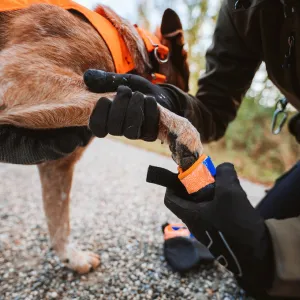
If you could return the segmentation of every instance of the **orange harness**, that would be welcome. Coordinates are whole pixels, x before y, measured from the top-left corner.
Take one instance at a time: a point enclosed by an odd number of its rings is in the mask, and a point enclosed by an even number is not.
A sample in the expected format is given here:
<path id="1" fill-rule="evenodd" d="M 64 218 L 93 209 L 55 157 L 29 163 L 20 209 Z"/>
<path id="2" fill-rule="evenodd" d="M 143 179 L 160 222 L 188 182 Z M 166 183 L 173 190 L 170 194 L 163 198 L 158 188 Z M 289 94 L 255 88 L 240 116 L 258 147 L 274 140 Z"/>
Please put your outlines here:
<path id="1" fill-rule="evenodd" d="M 110 21 L 103 16 L 103 10 L 98 7 L 97 11 L 92 11 L 70 0 L 0 0 L 0 12 L 14 10 L 22 9 L 34 4 L 41 3 L 55 5 L 61 7 L 67 10 L 75 10 L 84 15 L 90 22 L 102 37 L 106 43 L 111 53 L 115 65 L 116 73 L 124 74 L 133 71 L 135 67 L 131 54 L 123 39 Z M 149 54 L 152 53 L 159 63 L 167 62 L 169 50 L 166 46 L 162 45 L 157 37 L 145 30 L 135 25 L 136 29 L 143 40 L 146 48 Z M 160 74 L 152 74 L 152 83 L 160 83 L 165 82 L 166 79 L 164 75 Z M 166 59 L 161 59 L 162 57 Z"/>

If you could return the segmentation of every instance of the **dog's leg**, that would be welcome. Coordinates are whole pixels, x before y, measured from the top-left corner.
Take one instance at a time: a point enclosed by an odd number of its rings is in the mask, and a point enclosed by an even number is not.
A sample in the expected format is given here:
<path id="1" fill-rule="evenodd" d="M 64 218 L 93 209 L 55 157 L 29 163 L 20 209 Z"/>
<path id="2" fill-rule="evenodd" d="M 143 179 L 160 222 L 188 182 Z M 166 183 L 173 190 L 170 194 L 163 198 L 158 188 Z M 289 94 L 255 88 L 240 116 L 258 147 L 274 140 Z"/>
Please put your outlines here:
<path id="1" fill-rule="evenodd" d="M 68 85 L 68 93 L 57 91 L 55 96 L 55 100 L 59 99 L 62 103 L 52 103 L 50 99 L 48 103 L 27 104 L 22 104 L 12 108 L 5 107 L 1 112 L 1 105 L 0 108 L 0 125 L 8 124 L 20 127 L 38 129 L 57 128 L 79 126 L 87 126 L 89 122 L 89 118 L 96 104 L 100 97 L 112 97 L 113 94 L 97 94 L 89 92 L 82 86 L 72 90 L 72 86 Z M 52 90 L 56 90 L 54 86 Z"/>
<path id="2" fill-rule="evenodd" d="M 78 126 L 87 126 L 92 112 L 95 105 L 101 96 L 108 96 L 105 94 L 98 94 L 90 92 L 85 85 L 83 80 L 83 76 L 65 67 L 59 67 L 38 55 L 32 50 L 29 56 L 21 46 L 19 51 L 12 49 L 0 52 L 0 125 L 7 124 L 20 127 L 37 129 L 56 128 Z"/>
<path id="3" fill-rule="evenodd" d="M 35 54 L 38 50 L 30 52 L 29 61 L 27 51 L 21 48 L 17 50 L 9 49 L 0 53 L 0 66 L 2 65 L 3 73 L 1 77 L 1 67 L 0 70 L 0 124 L 8 124 L 17 126 L 37 129 L 48 128 L 54 128 L 76 126 L 88 126 L 90 116 L 97 102 L 101 96 L 112 97 L 115 95 L 96 94 L 88 91 L 81 76 L 67 68 L 59 67 Z M 178 143 L 187 146 L 192 153 L 196 152 L 201 153 L 203 149 L 198 132 L 187 120 L 176 115 L 160 106 L 159 140 L 169 142 L 169 131 L 178 136 Z"/>
<path id="4" fill-rule="evenodd" d="M 87 252 L 81 251 L 72 246 L 69 239 L 70 231 L 69 213 L 70 199 L 70 192 L 75 162 L 79 157 L 84 149 L 82 147 L 68 157 L 55 161 L 44 163 L 39 166 L 39 171 L 42 184 L 44 208 L 46 216 L 52 246 L 61 260 L 70 268 L 79 273 L 86 273 L 100 265 L 100 259 L 98 255 L 91 252 Z"/>

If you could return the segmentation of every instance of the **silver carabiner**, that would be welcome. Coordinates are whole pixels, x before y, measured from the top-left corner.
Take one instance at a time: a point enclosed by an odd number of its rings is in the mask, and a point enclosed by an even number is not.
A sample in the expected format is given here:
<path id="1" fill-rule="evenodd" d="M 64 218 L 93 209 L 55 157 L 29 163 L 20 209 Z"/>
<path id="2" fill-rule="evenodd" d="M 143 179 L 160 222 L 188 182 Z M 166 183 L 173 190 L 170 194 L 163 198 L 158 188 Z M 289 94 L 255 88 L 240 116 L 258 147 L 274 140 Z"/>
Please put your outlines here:
<path id="1" fill-rule="evenodd" d="M 288 115 L 289 114 L 285 111 L 288 103 L 288 102 L 286 98 L 283 98 L 276 102 L 275 109 L 272 120 L 272 128 L 271 130 L 274 135 L 278 135 L 281 131 L 287 119 Z M 279 122 L 278 126 L 277 127 L 277 122 L 278 118 L 282 115 L 282 119 Z"/>

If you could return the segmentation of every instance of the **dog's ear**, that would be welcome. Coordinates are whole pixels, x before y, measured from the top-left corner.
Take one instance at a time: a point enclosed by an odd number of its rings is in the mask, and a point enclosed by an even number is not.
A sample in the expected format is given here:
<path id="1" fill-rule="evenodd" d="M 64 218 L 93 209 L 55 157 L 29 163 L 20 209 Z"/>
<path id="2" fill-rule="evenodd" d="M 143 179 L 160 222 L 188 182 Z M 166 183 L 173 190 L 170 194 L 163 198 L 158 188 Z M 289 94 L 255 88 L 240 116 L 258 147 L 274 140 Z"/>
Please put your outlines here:
<path id="1" fill-rule="evenodd" d="M 169 8 L 167 9 L 166 9 L 163 15 L 161 25 L 161 34 L 163 38 L 170 40 L 175 40 L 177 45 L 182 46 L 184 43 L 184 38 L 182 26 L 180 19 L 176 12 Z"/>
<path id="2" fill-rule="evenodd" d="M 170 83 L 174 84 L 179 87 L 185 91 L 188 91 L 189 89 L 188 83 L 190 74 L 187 59 L 187 53 L 184 48 L 184 34 L 181 21 L 179 17 L 176 12 L 169 8 L 164 11 L 161 23 L 160 30 L 156 29 L 156 34 L 163 44 L 169 48 L 170 52 L 170 60 L 171 66 L 169 65 L 171 72 L 166 71 L 165 74 L 169 80 Z"/>

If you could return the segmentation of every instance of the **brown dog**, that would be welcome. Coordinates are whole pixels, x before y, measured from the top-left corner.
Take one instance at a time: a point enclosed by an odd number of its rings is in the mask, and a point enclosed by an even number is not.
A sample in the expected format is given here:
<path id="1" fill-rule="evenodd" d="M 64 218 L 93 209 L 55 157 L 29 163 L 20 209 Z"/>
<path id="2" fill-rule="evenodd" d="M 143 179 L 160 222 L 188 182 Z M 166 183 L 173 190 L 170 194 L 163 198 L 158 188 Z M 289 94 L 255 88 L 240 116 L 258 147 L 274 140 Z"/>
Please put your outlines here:
<path id="1" fill-rule="evenodd" d="M 32 128 L 52 128 L 87 125 L 91 112 L 101 95 L 89 92 L 83 83 L 83 73 L 90 68 L 115 72 L 115 67 L 109 50 L 105 42 L 88 20 L 78 12 L 46 4 L 35 4 L 25 8 L 11 11 L 0 12 L 0 124 L 9 124 L 17 126 Z M 95 268 L 100 264 L 99 256 L 93 253 L 80 251 L 72 246 L 69 240 L 70 227 L 69 218 L 70 192 L 74 166 L 84 150 L 82 147 L 66 158 L 42 164 L 38 166 L 43 189 L 43 195 L 44 207 L 52 246 L 60 258 L 70 268 L 80 273 L 88 272 L 91 268 Z M 163 17 L 161 27 L 166 35 L 159 37 L 162 43 L 170 49 L 170 58 L 168 63 L 156 66 L 158 72 L 165 74 L 169 82 L 187 91 L 189 73 L 186 58 L 186 53 L 183 49 L 183 36 L 181 24 L 177 15 L 172 10 L 167 10 Z M 133 57 L 137 73 L 148 78 L 147 69 L 151 63 L 142 40 L 136 33 L 134 27 L 107 7 L 103 7 L 107 19 L 112 23 L 122 36 Z"/>

